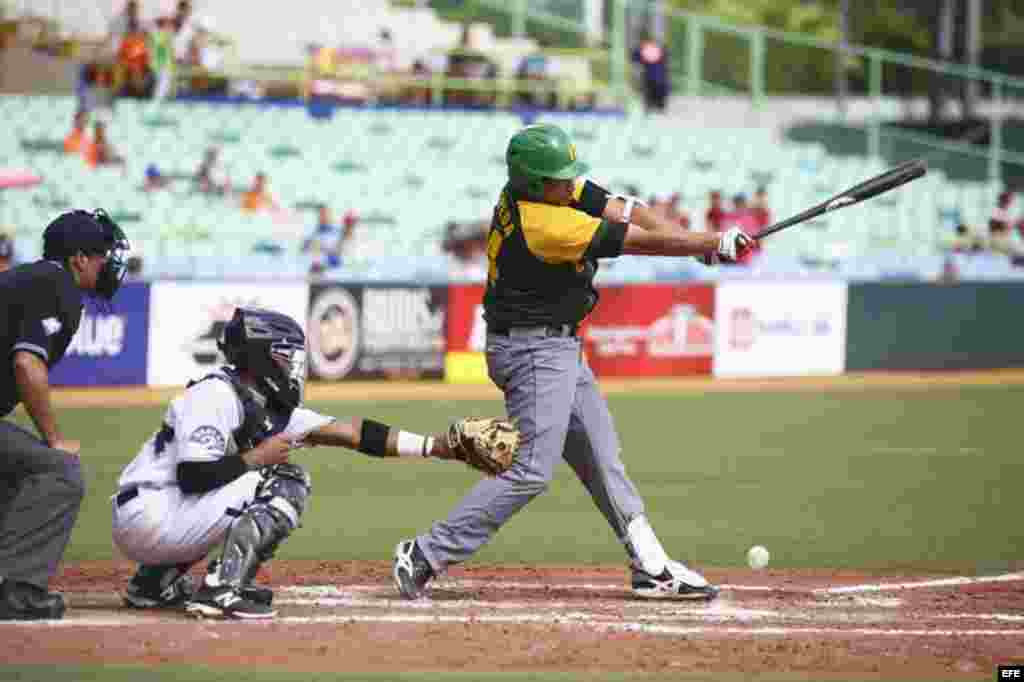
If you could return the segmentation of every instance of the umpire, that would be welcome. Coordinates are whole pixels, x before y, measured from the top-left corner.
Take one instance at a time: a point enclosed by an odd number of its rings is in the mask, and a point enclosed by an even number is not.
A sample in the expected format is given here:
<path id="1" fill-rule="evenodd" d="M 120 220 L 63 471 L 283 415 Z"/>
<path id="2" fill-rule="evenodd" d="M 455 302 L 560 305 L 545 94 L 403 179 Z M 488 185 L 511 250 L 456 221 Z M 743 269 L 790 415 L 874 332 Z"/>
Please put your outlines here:
<path id="1" fill-rule="evenodd" d="M 122 230 L 101 209 L 91 213 L 78 210 L 61 215 L 45 228 L 42 260 L 0 273 L 0 343 L 7 363 L 0 371 L 0 416 L 6 416 L 21 402 L 38 430 L 40 438 L 4 419 L 0 423 L 0 620 L 60 619 L 66 609 L 61 595 L 47 592 L 49 580 L 56 572 L 75 523 L 84 494 L 84 486 L 79 459 L 80 442 L 65 439 L 57 424 L 49 394 L 48 370 L 61 360 L 82 319 L 83 293 L 111 300 L 123 279 L 128 242 Z"/>

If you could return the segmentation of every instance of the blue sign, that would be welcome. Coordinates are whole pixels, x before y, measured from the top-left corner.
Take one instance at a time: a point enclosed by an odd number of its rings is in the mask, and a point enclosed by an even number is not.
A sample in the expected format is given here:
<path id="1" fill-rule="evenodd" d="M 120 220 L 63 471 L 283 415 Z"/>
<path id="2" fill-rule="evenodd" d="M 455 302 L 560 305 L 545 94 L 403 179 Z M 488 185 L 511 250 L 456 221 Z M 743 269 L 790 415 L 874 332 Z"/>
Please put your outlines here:
<path id="1" fill-rule="evenodd" d="M 72 340 L 64 357 L 49 373 L 51 385 L 85 386 L 144 385 L 147 379 L 147 365 L 149 322 L 150 288 L 149 283 L 126 283 L 120 289 L 112 302 L 97 301 L 87 298 L 80 326 Z"/>

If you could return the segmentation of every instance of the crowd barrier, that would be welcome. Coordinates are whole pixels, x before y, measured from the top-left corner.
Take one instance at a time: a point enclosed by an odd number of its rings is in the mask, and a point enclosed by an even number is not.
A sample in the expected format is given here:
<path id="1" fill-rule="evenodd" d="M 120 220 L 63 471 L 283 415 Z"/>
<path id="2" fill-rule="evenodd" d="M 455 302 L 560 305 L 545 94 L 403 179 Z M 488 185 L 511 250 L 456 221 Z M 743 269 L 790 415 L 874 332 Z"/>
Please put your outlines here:
<path id="1" fill-rule="evenodd" d="M 851 284 L 835 281 L 738 280 L 709 284 L 625 284 L 600 288 L 601 302 L 579 330 L 585 353 L 598 377 L 637 377 L 697 375 L 732 377 L 834 375 L 848 371 L 972 369 L 1024 367 L 1024 324 L 1013 311 L 1024 294 L 1022 283 L 930 284 Z M 160 281 L 126 284 L 111 305 L 89 303 L 64 361 L 51 373 L 51 383 L 65 386 L 182 385 L 222 363 L 216 340 L 237 305 L 268 307 L 305 321 L 308 333 L 310 377 L 326 381 L 402 378 L 444 379 L 454 383 L 487 383 L 482 284 L 436 286 L 417 283 L 196 282 Z"/>

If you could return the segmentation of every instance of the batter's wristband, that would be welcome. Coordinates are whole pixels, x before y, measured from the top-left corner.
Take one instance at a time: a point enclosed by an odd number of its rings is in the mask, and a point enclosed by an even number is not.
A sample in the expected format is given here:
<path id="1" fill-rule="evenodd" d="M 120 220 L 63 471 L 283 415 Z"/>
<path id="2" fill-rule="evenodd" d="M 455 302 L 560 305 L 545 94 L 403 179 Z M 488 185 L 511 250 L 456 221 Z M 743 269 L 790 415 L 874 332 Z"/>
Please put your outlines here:
<path id="1" fill-rule="evenodd" d="M 387 456 L 386 448 L 388 435 L 390 428 L 388 425 L 365 418 L 362 422 L 358 451 L 367 455 L 379 457 L 383 457 Z"/>

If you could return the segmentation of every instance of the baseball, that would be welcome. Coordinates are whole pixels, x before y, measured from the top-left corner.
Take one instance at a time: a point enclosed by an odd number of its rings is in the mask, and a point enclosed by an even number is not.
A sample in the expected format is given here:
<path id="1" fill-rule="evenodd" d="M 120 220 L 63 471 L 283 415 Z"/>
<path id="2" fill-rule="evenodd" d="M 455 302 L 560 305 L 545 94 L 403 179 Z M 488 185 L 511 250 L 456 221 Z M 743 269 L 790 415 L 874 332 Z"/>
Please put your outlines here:
<path id="1" fill-rule="evenodd" d="M 764 546 L 757 545 L 751 547 L 747 553 L 747 560 L 750 567 L 755 570 L 763 569 L 768 563 L 770 558 L 770 554 Z"/>

